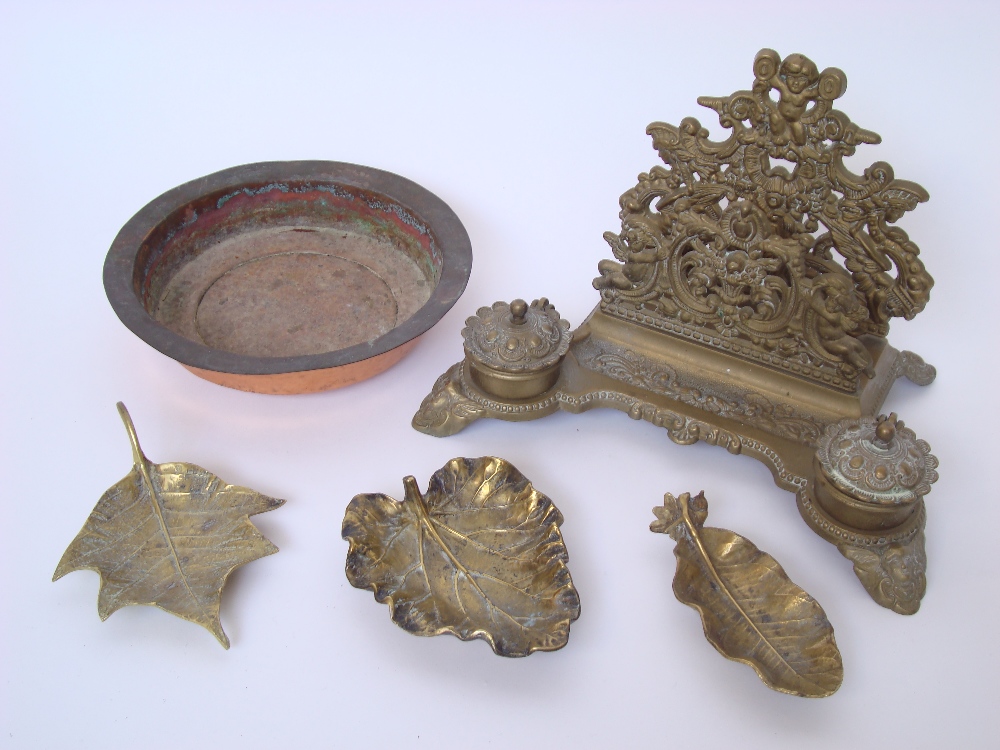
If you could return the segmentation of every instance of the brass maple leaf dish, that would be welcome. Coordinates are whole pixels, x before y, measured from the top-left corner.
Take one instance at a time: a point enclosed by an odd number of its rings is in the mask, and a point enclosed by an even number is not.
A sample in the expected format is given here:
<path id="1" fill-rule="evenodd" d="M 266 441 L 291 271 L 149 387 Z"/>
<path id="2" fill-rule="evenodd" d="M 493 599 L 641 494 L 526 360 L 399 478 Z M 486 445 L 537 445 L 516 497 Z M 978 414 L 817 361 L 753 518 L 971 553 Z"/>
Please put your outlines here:
<path id="1" fill-rule="evenodd" d="M 280 507 L 286 501 L 261 494 L 246 487 L 229 485 L 214 474 L 194 464 L 177 462 L 154 464 L 143 454 L 131 419 L 123 403 L 116 404 L 132 445 L 134 466 L 126 476 L 102 495 L 83 527 L 63 555 L 53 576 L 53 582 L 76 570 L 93 570 L 102 576 L 97 610 L 102 621 L 122 607 L 134 604 L 152 605 L 207 628 L 227 650 L 231 644 L 220 622 L 221 594 L 229 575 L 239 566 L 278 552 L 278 548 L 261 534 L 248 517 Z"/>
<path id="2" fill-rule="evenodd" d="M 457 216 L 442 200 L 404 177 L 367 167 L 327 161 L 260 162 L 224 170 L 176 187 L 146 205 L 120 231 L 109 250 L 104 267 L 104 284 L 109 301 L 122 322 L 144 341 L 205 379 L 240 390 L 276 394 L 314 392 L 343 386 L 373 376 L 394 364 L 450 309 L 464 291 L 472 267 L 471 241 Z"/>

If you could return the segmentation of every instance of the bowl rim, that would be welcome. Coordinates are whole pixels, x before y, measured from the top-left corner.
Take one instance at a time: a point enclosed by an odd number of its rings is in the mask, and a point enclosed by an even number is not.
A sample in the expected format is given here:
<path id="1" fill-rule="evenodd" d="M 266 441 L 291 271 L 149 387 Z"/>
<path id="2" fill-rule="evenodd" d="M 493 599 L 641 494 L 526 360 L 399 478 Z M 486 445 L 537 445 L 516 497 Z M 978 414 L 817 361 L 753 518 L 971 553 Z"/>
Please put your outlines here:
<path id="1" fill-rule="evenodd" d="M 145 205 L 120 229 L 106 256 L 103 272 L 104 289 L 111 305 L 121 322 L 147 344 L 176 361 L 201 369 L 243 375 L 271 375 L 336 367 L 375 357 L 403 345 L 429 330 L 450 310 L 466 288 L 471 271 L 472 254 L 470 237 L 455 212 L 440 198 L 414 182 L 390 172 L 351 163 L 312 160 L 258 162 L 225 169 L 174 187 Z M 442 259 L 440 278 L 428 301 L 409 318 L 375 340 L 324 353 L 278 357 L 248 356 L 216 349 L 184 337 L 155 320 L 136 295 L 133 283 L 135 259 L 144 241 L 156 227 L 186 205 L 209 194 L 258 182 L 314 181 L 338 184 L 380 194 L 410 211 L 431 229 Z"/>

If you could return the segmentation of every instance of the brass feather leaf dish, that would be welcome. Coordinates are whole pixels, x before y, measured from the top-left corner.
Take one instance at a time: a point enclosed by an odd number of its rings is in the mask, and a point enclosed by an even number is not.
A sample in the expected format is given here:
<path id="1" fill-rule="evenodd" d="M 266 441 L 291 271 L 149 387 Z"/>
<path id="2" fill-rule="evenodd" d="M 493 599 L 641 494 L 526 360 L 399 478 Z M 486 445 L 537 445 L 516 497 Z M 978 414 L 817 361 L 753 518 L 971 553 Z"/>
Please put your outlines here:
<path id="1" fill-rule="evenodd" d="M 53 582 L 72 571 L 86 569 L 97 571 L 101 577 L 97 611 L 103 621 L 120 608 L 132 604 L 152 605 L 207 628 L 227 650 L 231 644 L 220 623 L 221 592 L 229 575 L 236 567 L 279 551 L 249 520 L 249 516 L 275 509 L 285 502 L 243 487 L 230 485 L 199 466 L 181 462 L 154 464 L 143 455 L 132 421 L 122 402 L 116 404 L 132 445 L 134 466 L 127 476 L 103 494 L 80 532 L 66 550 L 53 576 Z"/>
<path id="2" fill-rule="evenodd" d="M 652 531 L 669 534 L 677 543 L 674 551 L 678 562 L 672 588 L 678 600 L 700 611 L 706 638 L 724 657 L 750 665 L 768 686 L 778 691 L 805 697 L 824 697 L 833 694 L 842 684 L 843 666 L 832 628 L 821 606 L 807 593 L 792 582 L 774 558 L 758 549 L 751 541 L 730 531 L 702 526 L 707 518 L 707 501 L 703 493 L 693 498 L 686 492 L 677 498 L 666 493 L 663 506 L 652 509 L 657 518 L 650 526 Z"/>
<path id="3" fill-rule="evenodd" d="M 455 458 L 432 476 L 426 495 L 422 495 L 413 476 L 404 477 L 405 499 L 401 503 L 383 494 L 359 494 L 352 499 L 345 514 L 341 536 L 350 543 L 345 572 L 353 587 L 374 590 L 376 601 L 388 603 L 392 620 L 410 633 L 427 636 L 450 633 L 464 640 L 485 639 L 498 655 L 512 657 L 559 649 L 567 643 L 571 623 L 580 616 L 580 603 L 567 566 L 568 556 L 559 528 L 564 519 L 558 509 L 511 464 L 500 458 L 487 457 L 477 459 Z"/>

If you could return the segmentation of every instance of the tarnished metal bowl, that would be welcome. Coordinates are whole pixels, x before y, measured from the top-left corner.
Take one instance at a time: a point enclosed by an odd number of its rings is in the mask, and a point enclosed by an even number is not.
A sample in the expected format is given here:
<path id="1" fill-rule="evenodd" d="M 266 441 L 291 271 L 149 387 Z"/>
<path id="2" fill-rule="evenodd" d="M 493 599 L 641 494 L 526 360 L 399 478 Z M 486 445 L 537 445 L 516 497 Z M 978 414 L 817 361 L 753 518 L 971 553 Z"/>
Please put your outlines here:
<path id="1" fill-rule="evenodd" d="M 397 362 L 453 305 L 465 289 L 473 262 L 469 238 L 459 219 L 444 202 L 415 183 L 392 173 L 346 163 L 308 161 L 257 163 L 224 170 L 174 188 L 145 206 L 120 230 L 105 259 L 104 284 L 109 301 L 122 322 L 144 341 L 207 380 L 240 390 L 276 394 L 305 393 L 335 388 L 369 378 Z"/>

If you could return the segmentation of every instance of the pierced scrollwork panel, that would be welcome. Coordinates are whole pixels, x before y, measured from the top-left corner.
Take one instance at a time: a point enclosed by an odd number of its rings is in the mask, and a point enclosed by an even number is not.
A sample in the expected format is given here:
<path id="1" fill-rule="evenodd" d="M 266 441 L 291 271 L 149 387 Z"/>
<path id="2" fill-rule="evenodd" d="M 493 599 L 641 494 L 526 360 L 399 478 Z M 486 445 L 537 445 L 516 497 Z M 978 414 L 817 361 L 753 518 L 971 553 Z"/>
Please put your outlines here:
<path id="1" fill-rule="evenodd" d="M 621 197 L 622 232 L 605 234 L 617 261 L 602 261 L 594 285 L 602 291 L 602 308 L 622 318 L 639 311 L 651 318 L 645 323 L 672 332 L 697 332 L 701 342 L 850 392 L 856 389 L 861 374 L 874 377 L 873 356 L 858 337 L 867 334 L 885 336 L 891 317 L 911 318 L 925 307 L 933 281 L 920 262 L 918 248 L 900 228 L 889 226 L 929 197 L 918 184 L 895 179 L 891 166 L 879 161 L 857 176 L 842 163 L 861 143 L 879 143 L 879 136 L 854 124 L 831 105 L 846 91 L 846 76 L 835 67 L 819 72 L 814 63 L 799 54 L 782 59 L 772 50 L 761 50 L 754 63 L 754 88 L 724 97 L 701 97 L 699 103 L 716 111 L 722 126 L 732 131 L 726 141 L 714 143 L 696 118 L 685 118 L 679 127 L 655 122 L 646 129 L 665 164 L 640 175 L 636 186 Z"/>

